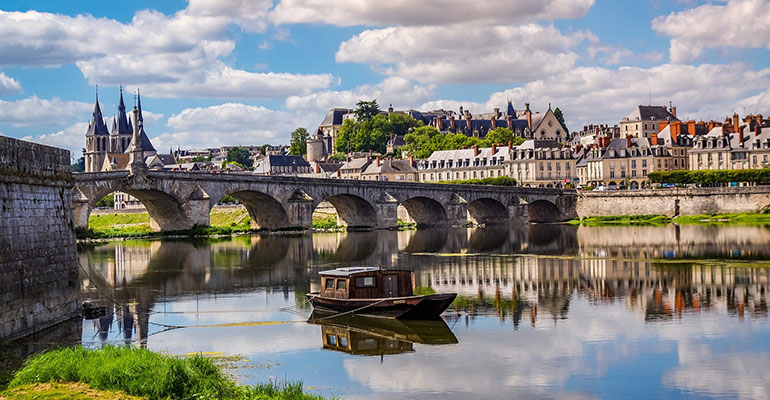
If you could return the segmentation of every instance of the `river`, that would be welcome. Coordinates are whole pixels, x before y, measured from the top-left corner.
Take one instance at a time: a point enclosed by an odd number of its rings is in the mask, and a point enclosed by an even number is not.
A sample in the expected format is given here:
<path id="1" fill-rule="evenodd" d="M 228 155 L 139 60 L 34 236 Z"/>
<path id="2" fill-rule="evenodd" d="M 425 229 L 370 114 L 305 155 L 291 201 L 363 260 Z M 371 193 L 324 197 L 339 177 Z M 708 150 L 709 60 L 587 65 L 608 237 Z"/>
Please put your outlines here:
<path id="1" fill-rule="evenodd" d="M 80 246 L 83 300 L 93 305 L 92 314 L 72 334 L 85 345 L 127 344 L 175 354 L 203 353 L 224 357 L 239 383 L 299 380 L 313 393 L 346 398 L 589 398 L 770 397 L 770 327 L 767 304 L 770 267 L 770 228 L 737 226 L 581 227 L 565 225 L 536 225 L 524 227 L 335 233 L 291 236 L 268 235 L 196 240 L 120 241 Z M 436 323 L 402 322 L 356 317 L 320 324 L 306 323 L 312 309 L 305 301 L 305 293 L 319 290 L 318 271 L 352 264 L 414 269 L 414 286 L 460 294 L 454 306 Z"/>

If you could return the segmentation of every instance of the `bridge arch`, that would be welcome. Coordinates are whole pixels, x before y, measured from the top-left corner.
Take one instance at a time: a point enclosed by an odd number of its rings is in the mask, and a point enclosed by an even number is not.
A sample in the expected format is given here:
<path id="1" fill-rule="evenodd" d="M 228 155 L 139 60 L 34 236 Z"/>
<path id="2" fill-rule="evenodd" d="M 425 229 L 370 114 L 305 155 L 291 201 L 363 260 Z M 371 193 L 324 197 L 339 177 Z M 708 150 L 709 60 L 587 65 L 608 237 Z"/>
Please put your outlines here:
<path id="1" fill-rule="evenodd" d="M 191 227 L 187 213 L 182 202 L 173 195 L 157 189 L 129 189 L 125 188 L 121 185 L 108 184 L 100 187 L 95 190 L 87 196 L 88 204 L 84 211 L 83 221 L 78 221 L 78 226 L 88 228 L 88 220 L 92 211 L 100 200 L 111 193 L 118 191 L 123 192 L 139 200 L 146 209 L 150 217 L 150 225 L 153 231 L 169 231 L 189 229 Z"/>
<path id="2" fill-rule="evenodd" d="M 447 214 L 446 210 L 442 204 L 435 200 L 427 197 L 419 196 L 415 196 L 400 203 L 406 210 L 410 218 L 416 223 L 418 227 L 427 227 L 445 225 L 448 223 Z"/>
<path id="3" fill-rule="evenodd" d="M 248 212 L 251 219 L 251 227 L 254 229 L 267 229 L 272 230 L 290 226 L 288 215 L 283 205 L 273 197 L 260 191 L 250 190 L 239 190 L 227 194 L 241 202 Z"/>
<path id="4" fill-rule="evenodd" d="M 529 222 L 541 223 L 558 222 L 562 220 L 562 213 L 556 205 L 550 201 L 541 199 L 529 203 L 528 208 L 528 216 Z"/>
<path id="5" fill-rule="evenodd" d="M 325 200 L 333 206 L 337 212 L 338 224 L 344 226 L 362 228 L 377 228 L 377 212 L 371 202 L 359 196 L 351 194 L 336 194 L 320 200 Z"/>
<path id="6" fill-rule="evenodd" d="M 491 198 L 479 198 L 468 203 L 467 208 L 469 216 L 474 223 L 481 225 L 490 225 L 507 224 L 510 219 L 508 208 L 498 200 Z"/>

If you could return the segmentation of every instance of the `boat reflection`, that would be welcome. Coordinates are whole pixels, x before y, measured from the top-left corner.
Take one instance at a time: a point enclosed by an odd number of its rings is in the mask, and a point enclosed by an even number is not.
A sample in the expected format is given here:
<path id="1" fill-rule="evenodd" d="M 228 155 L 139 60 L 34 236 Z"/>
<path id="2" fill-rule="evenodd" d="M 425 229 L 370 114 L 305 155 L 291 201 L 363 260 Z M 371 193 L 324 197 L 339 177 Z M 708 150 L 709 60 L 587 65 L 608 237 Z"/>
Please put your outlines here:
<path id="1" fill-rule="evenodd" d="M 329 318 L 332 314 L 314 311 L 307 322 L 321 326 L 323 349 L 342 352 L 354 355 L 373 356 L 379 356 L 399 354 L 414 351 L 414 343 L 434 345 L 457 344 L 458 340 L 446 323 L 442 319 L 428 320 L 402 320 L 354 315 Z"/>

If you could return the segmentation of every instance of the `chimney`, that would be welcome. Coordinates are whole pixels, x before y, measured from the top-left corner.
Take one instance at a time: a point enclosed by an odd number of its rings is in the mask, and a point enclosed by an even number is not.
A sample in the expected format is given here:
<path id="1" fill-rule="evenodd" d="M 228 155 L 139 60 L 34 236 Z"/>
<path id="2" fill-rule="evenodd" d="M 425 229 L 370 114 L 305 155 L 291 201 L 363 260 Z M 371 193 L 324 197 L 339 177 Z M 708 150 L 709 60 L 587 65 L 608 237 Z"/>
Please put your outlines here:
<path id="1" fill-rule="evenodd" d="M 393 158 L 391 157 L 388 158 L 389 166 L 392 167 L 393 165 Z"/>
<path id="2" fill-rule="evenodd" d="M 474 157 L 477 156 L 478 156 L 479 152 L 478 145 L 474 145 L 473 147 L 474 151 Z"/>
<path id="3" fill-rule="evenodd" d="M 528 126 L 531 131 L 532 127 L 532 122 L 531 111 L 529 107 L 529 103 L 525 103 L 525 112 L 528 125 Z"/>
<path id="4" fill-rule="evenodd" d="M 411 166 L 414 166 L 414 160 L 413 156 L 410 155 L 408 158 Z"/>
<path id="5" fill-rule="evenodd" d="M 491 149 L 491 155 L 495 155 L 497 151 L 497 146 L 496 144 L 492 144 Z"/>
<path id="6" fill-rule="evenodd" d="M 347 158 L 346 156 L 346 161 L 349 162 L 351 161 L 351 157 L 349 155 Z M 367 160 L 368 162 L 368 157 Z"/>
<path id="7" fill-rule="evenodd" d="M 444 130 L 444 122 L 443 117 L 437 117 L 438 125 L 438 130 L 443 132 Z"/>
<path id="8" fill-rule="evenodd" d="M 627 142 L 626 145 L 627 143 L 627 148 L 629 148 L 630 150 L 632 143 L 631 136 L 627 135 L 626 138 Z"/>
<path id="9" fill-rule="evenodd" d="M 513 130 L 513 116 L 511 115 L 507 115 L 506 119 L 507 121 L 507 125 L 508 129 Z"/>
<path id="10" fill-rule="evenodd" d="M 341 176 L 341 170 L 337 170 L 336 173 L 337 177 L 340 178 Z"/>
<path id="11" fill-rule="evenodd" d="M 696 131 L 695 122 L 694 120 L 689 120 L 688 123 L 688 134 L 692 135 L 694 136 Z"/>
<path id="12" fill-rule="evenodd" d="M 315 173 L 318 174 L 322 171 L 320 171 L 320 167 L 319 163 L 316 162 L 315 165 Z"/>
<path id="13" fill-rule="evenodd" d="M 716 123 L 712 120 L 710 120 L 708 124 L 708 132 L 709 132 L 714 128 L 715 124 Z"/>
<path id="14" fill-rule="evenodd" d="M 495 107 L 497 108 L 494 108 L 494 118 L 496 119 L 498 118 L 500 114 L 499 112 L 499 108 Z"/>
<path id="15" fill-rule="evenodd" d="M 737 113 L 734 113 L 733 118 L 733 127 L 734 133 L 737 133 L 740 129 L 740 122 L 739 117 Z"/>
<path id="16" fill-rule="evenodd" d="M 467 125 L 466 127 L 467 129 L 467 134 L 469 134 L 469 136 L 472 132 L 471 115 L 470 114 L 466 112 L 466 116 L 465 117 Z"/>
<path id="17" fill-rule="evenodd" d="M 756 120 L 757 124 L 762 125 L 763 119 L 763 115 L 761 114 L 757 114 L 756 116 Z"/>
<path id="18" fill-rule="evenodd" d="M 675 118 L 677 115 L 677 111 L 676 106 L 672 106 L 674 107 L 671 107 L 671 113 Z"/>
<path id="19" fill-rule="evenodd" d="M 739 144 L 742 148 L 744 139 L 744 134 L 742 129 L 740 129 L 738 130 L 739 140 Z"/>
<path id="20" fill-rule="evenodd" d="M 722 132 L 722 136 L 725 137 L 727 136 L 727 126 L 723 124 L 722 126 L 721 124 Z"/>
<path id="21" fill-rule="evenodd" d="M 495 129 L 496 127 L 496 119 L 497 118 L 493 117 L 491 119 L 491 125 L 492 129 Z"/>
<path id="22" fill-rule="evenodd" d="M 669 121 L 665 120 L 661 120 L 659 123 L 659 132 L 663 130 L 669 125 Z"/>
<path id="23" fill-rule="evenodd" d="M 380 156 L 377 156 L 376 159 L 376 165 L 379 166 L 380 166 L 381 162 L 381 160 Z"/>
<path id="24" fill-rule="evenodd" d="M 512 149 L 512 141 L 509 141 L 508 144 L 508 150 L 509 154 L 511 153 Z"/>
<path id="25" fill-rule="evenodd" d="M 657 133 L 651 133 L 650 140 L 652 146 L 656 146 L 658 143 L 658 137 Z"/>
<path id="26" fill-rule="evenodd" d="M 451 130 L 454 132 L 456 132 L 456 128 L 455 119 L 454 115 L 451 115 L 450 118 L 450 122 Z"/>
<path id="27" fill-rule="evenodd" d="M 671 123 L 670 136 L 673 142 L 676 142 L 676 137 L 680 134 L 681 130 L 681 122 L 677 121 Z"/>

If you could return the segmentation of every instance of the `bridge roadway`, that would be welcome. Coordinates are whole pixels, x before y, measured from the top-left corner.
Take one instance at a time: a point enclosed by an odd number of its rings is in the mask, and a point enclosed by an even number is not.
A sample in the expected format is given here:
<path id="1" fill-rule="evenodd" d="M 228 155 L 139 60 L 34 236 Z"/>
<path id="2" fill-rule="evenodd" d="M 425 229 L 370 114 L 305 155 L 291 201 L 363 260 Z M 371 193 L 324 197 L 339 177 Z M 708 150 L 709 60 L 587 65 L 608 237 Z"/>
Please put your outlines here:
<path id="1" fill-rule="evenodd" d="M 309 228 L 312 224 L 312 213 L 322 201 L 329 201 L 337 211 L 339 223 L 350 227 L 391 228 L 397 226 L 399 204 L 419 226 L 465 225 L 469 220 L 482 225 L 506 224 L 513 220 L 536 222 L 556 222 L 576 217 L 576 192 L 557 189 L 518 187 L 420 183 L 416 182 L 390 182 L 305 178 L 282 176 L 259 176 L 246 173 L 215 174 L 204 172 L 177 172 L 140 170 L 133 174 L 128 171 L 117 171 L 74 174 L 75 184 L 73 191 L 73 207 L 76 227 L 87 228 L 89 215 L 96 203 L 106 195 L 116 191 L 128 193 L 141 201 L 150 213 L 152 228 L 157 231 L 169 231 L 189 229 L 195 226 L 208 226 L 210 211 L 224 196 L 229 195 L 240 201 L 246 208 L 251 218 L 253 228 L 271 230 L 300 227 Z"/>

